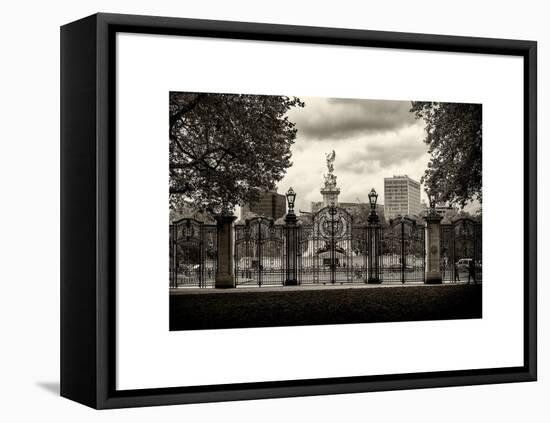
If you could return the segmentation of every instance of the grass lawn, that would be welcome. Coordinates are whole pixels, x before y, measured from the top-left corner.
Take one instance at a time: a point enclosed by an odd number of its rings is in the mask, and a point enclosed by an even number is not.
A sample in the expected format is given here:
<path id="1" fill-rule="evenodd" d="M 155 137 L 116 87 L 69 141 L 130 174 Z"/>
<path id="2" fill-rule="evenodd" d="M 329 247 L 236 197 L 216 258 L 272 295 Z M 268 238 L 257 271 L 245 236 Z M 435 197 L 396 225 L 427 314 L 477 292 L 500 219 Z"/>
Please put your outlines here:
<path id="1" fill-rule="evenodd" d="M 398 286 L 371 288 L 347 288 L 304 290 L 283 288 L 272 290 L 257 289 L 242 291 L 235 289 L 225 291 L 205 290 L 199 293 L 190 293 L 180 292 L 170 295 L 170 330 L 188 330 L 308 325 L 410 321 L 482 318 L 482 285 L 458 285 L 448 284 L 441 285 Z"/>

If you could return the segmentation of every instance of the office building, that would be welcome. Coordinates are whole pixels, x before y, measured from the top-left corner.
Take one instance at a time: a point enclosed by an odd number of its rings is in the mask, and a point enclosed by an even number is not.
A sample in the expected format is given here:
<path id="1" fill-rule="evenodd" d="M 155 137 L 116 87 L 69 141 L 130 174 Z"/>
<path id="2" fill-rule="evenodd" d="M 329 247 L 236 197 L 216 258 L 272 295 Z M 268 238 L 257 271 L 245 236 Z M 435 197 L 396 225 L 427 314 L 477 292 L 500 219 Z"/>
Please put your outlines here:
<path id="1" fill-rule="evenodd" d="M 391 177 L 384 178 L 384 209 L 386 218 L 390 219 L 400 215 L 403 216 L 409 215 L 410 216 L 414 215 L 418 216 L 421 214 L 420 187 L 420 183 L 412 179 L 406 175 L 399 175 Z"/>

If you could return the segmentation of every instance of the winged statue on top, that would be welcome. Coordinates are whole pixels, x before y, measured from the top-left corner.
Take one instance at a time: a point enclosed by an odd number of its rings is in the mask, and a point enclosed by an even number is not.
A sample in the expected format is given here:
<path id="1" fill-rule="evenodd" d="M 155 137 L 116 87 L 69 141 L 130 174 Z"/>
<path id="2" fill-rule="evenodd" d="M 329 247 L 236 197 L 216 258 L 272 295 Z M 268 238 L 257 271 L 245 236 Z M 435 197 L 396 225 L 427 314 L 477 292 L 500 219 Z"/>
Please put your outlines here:
<path id="1" fill-rule="evenodd" d="M 328 171 L 328 174 L 324 176 L 325 178 L 325 187 L 328 188 L 335 188 L 336 186 L 336 176 L 333 174 L 334 170 L 334 163 L 336 155 L 335 151 L 333 149 L 332 152 L 328 153 L 325 154 Z"/>
<path id="2" fill-rule="evenodd" d="M 325 154 L 326 158 L 327 167 L 330 175 L 331 174 L 332 174 L 334 170 L 334 163 L 336 155 L 334 150 L 331 151 L 333 152 L 327 153 Z"/>

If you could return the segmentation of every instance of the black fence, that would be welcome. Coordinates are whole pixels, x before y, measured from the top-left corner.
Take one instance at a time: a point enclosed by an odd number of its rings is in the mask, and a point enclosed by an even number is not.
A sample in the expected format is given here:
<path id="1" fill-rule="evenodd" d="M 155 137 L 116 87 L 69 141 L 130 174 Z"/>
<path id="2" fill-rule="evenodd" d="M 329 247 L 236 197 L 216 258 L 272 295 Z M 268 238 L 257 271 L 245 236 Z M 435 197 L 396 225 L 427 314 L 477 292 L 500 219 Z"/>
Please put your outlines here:
<path id="1" fill-rule="evenodd" d="M 367 240 L 367 226 L 354 226 L 352 216 L 344 209 L 335 207 L 325 207 L 313 216 L 312 224 L 299 226 L 299 263 L 298 282 L 302 284 L 326 284 L 361 283 L 367 280 L 368 259 Z"/>
<path id="2" fill-rule="evenodd" d="M 425 226 L 406 217 L 390 220 L 390 224 L 382 229 L 382 244 L 381 261 L 382 265 L 381 278 L 383 282 L 403 283 L 410 282 L 423 282 L 425 277 Z"/>
<path id="3" fill-rule="evenodd" d="M 311 224 L 289 225 L 275 225 L 273 220 L 262 217 L 254 218 L 241 225 L 235 225 L 235 238 L 234 261 L 236 285 L 283 285 L 287 281 L 289 266 L 296 267 L 295 273 L 298 284 L 324 284 L 363 283 L 367 281 L 368 269 L 368 255 L 367 226 L 354 226 L 352 218 L 345 209 L 334 207 L 327 207 L 315 214 Z M 290 249 L 288 243 L 292 236 L 296 238 L 296 245 Z M 288 254 L 295 254 L 290 258 Z"/>
<path id="4" fill-rule="evenodd" d="M 352 217 L 345 209 L 337 207 L 325 207 L 311 217 L 310 224 L 275 224 L 273 220 L 265 217 L 256 217 L 234 227 L 234 239 L 233 258 L 236 286 L 278 286 L 289 284 L 289 279 L 295 279 L 293 284 L 314 285 L 381 283 L 389 284 L 421 283 L 425 280 L 426 262 L 425 224 L 405 217 L 394 219 L 387 224 L 355 224 Z M 170 225 L 170 287 L 214 287 L 217 257 L 216 225 L 205 224 L 193 219 L 182 219 Z M 469 219 L 460 219 L 451 224 L 442 224 L 440 228 L 440 263 L 443 280 L 447 282 L 482 282 L 482 251 L 481 224 Z"/>
<path id="5" fill-rule="evenodd" d="M 283 225 L 275 225 L 273 220 L 260 217 L 248 221 L 243 225 L 235 225 L 234 265 L 236 285 L 283 285 L 285 276 L 284 267 L 285 258 L 284 253 L 285 238 Z"/>
<path id="6" fill-rule="evenodd" d="M 209 287 L 214 286 L 215 277 L 217 265 L 217 236 L 216 225 L 204 224 L 194 219 L 181 219 L 170 225 L 170 287 L 174 288 L 186 286 L 203 287 Z"/>
<path id="7" fill-rule="evenodd" d="M 450 282 L 482 282 L 482 224 L 467 218 L 461 218 L 450 224 L 442 224 L 440 227 L 440 266 L 443 280 Z"/>

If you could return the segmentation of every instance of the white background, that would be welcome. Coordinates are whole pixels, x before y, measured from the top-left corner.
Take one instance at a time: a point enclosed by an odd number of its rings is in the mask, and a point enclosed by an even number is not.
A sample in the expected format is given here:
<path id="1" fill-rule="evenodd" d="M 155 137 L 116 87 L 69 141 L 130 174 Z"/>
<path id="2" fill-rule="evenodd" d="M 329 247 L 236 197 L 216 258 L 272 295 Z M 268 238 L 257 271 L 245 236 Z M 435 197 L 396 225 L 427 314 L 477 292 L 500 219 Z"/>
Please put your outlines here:
<path id="1" fill-rule="evenodd" d="M 543 356 L 547 353 L 548 307 L 547 288 L 543 285 L 547 272 L 539 265 L 539 328 L 540 380 L 536 383 L 452 388 L 202 405 L 95 412 L 56 396 L 58 382 L 59 254 L 59 25 L 100 10 L 118 12 L 372 29 L 532 39 L 539 40 L 539 140 L 548 140 L 550 125 L 541 118 L 550 114 L 548 75 L 550 71 L 550 34 L 546 24 L 547 13 L 543 2 L 485 3 L 466 1 L 448 7 L 437 1 L 351 3 L 346 1 L 302 4 L 290 1 L 264 2 L 198 2 L 190 3 L 122 1 L 116 3 L 100 0 L 93 2 L 22 2 L 4 7 L 2 31 L 2 75 L 0 180 L 2 196 L 0 244 L 2 294 L 0 298 L 2 345 L 0 365 L 2 405 L 0 416 L 7 421 L 62 420 L 157 421 L 294 421 L 300 418 L 309 421 L 416 421 L 429 422 L 500 421 L 548 421 L 547 393 L 549 372 Z M 548 254 L 548 247 L 543 246 L 542 236 L 549 237 L 548 223 L 540 219 L 539 262 Z M 542 217 L 549 212 L 548 190 L 539 189 L 539 213 Z M 540 142 L 539 163 L 544 164 L 550 154 L 547 144 Z M 548 166 L 541 166 L 539 177 L 542 182 L 550 176 Z M 513 217 L 513 197 L 502 209 Z"/>
<path id="2" fill-rule="evenodd" d="M 523 312 L 522 225 L 509 225 L 509 215 L 502 213 L 502 204 L 508 201 L 508 192 L 522 194 L 523 114 L 523 60 L 516 57 L 404 51 L 342 47 L 120 34 L 117 43 L 117 389 L 130 389 L 344 376 L 521 366 L 523 362 Z M 484 277 L 483 296 L 483 319 L 374 324 L 168 332 L 168 297 L 164 277 L 168 272 L 168 183 L 167 107 L 169 90 L 272 94 L 289 93 L 307 96 L 388 99 L 429 99 L 483 104 Z M 518 257 L 516 266 L 503 266 L 502 257 Z M 271 358 L 288 356 L 291 351 L 292 360 L 269 363 Z M 168 351 L 178 361 L 165 360 Z M 507 243 L 500 241 L 506 226 Z M 517 160 L 518 167 L 509 166 Z"/>

